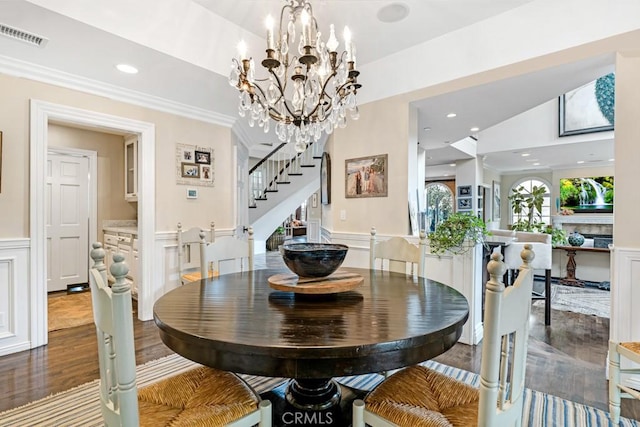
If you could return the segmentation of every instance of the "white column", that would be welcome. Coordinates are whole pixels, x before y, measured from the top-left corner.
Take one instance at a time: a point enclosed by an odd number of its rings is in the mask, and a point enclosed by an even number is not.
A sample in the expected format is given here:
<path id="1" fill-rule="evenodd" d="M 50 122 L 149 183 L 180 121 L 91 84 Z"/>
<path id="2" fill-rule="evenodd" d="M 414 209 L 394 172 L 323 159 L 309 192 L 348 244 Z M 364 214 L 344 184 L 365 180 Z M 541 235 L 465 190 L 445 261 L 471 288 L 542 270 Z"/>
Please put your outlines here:
<path id="1" fill-rule="evenodd" d="M 610 335 L 612 339 L 625 341 L 629 340 L 640 341 L 640 324 L 634 316 L 640 306 L 640 227 L 638 227 L 638 214 L 640 210 L 640 203 L 637 196 L 638 176 L 638 166 L 640 159 L 640 84 L 638 77 L 640 73 L 640 51 L 618 53 L 616 57 L 615 134 L 615 188 L 613 237 L 614 247 L 612 254 L 611 269 L 612 274 Z"/>

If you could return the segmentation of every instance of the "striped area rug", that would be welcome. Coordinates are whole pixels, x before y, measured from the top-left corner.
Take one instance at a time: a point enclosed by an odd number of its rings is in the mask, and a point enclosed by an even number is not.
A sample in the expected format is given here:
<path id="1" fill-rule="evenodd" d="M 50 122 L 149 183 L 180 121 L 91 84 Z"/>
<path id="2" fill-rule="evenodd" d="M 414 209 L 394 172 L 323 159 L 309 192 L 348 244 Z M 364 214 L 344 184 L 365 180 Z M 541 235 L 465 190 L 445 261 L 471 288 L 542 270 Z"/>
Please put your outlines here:
<path id="1" fill-rule="evenodd" d="M 103 421 L 100 413 L 98 379 L 71 389 L 5 412 L 0 413 L 0 426 L 53 426 L 78 427 L 103 426 Z M 525 396 L 524 414 L 525 424 L 531 427 L 552 426 L 579 427 L 612 426 L 607 412 L 568 401 L 540 392 L 527 390 Z M 182 372 L 193 367 L 194 363 L 177 355 L 171 355 L 139 366 L 137 370 L 138 386 L 144 386 L 168 376 Z M 383 380 L 382 375 L 370 374 L 351 377 L 336 378 L 339 382 L 347 386 L 363 390 L 370 390 Z M 424 365 L 478 387 L 479 375 L 444 365 L 436 362 L 428 361 Z M 242 375 L 242 377 L 260 393 L 267 391 L 283 383 L 285 379 Z M 630 427 L 640 427 L 637 421 L 622 418 L 619 426 Z"/>

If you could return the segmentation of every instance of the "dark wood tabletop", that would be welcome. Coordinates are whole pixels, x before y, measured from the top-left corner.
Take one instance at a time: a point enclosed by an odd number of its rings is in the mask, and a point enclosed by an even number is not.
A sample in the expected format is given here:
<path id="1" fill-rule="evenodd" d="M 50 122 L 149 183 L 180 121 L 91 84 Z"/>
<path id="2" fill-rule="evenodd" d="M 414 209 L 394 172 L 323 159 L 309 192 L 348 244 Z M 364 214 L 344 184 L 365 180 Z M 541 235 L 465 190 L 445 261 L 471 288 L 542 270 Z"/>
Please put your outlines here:
<path id="1" fill-rule="evenodd" d="M 178 354 L 207 366 L 229 371 L 258 375 L 308 379 L 350 375 L 384 371 L 425 361 L 446 351 L 456 343 L 468 316 L 468 302 L 457 290 L 434 281 L 395 273 L 349 268 L 341 269 L 363 275 L 364 283 L 356 290 L 325 296 L 306 296 L 270 289 L 267 278 L 289 270 L 262 270 L 226 275 L 187 284 L 168 292 L 154 304 L 154 317 L 164 343 Z"/>

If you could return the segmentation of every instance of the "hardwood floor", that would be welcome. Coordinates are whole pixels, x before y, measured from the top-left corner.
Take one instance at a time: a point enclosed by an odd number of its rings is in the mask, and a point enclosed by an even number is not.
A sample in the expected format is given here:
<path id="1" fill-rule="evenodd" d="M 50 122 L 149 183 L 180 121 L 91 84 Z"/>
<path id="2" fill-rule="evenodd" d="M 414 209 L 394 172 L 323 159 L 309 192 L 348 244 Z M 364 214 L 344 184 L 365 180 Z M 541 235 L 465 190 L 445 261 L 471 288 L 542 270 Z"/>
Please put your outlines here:
<path id="1" fill-rule="evenodd" d="M 539 307 L 532 307 L 526 385 L 530 388 L 606 410 L 608 395 L 605 373 L 609 320 L 593 316 L 552 310 L 552 326 L 544 327 L 544 310 Z M 92 324 L 51 332 L 47 346 L 11 355 L 0 357 L 0 411 L 13 408 L 98 378 L 98 369 L 96 335 Z M 136 361 L 140 364 L 172 353 L 160 340 L 154 321 L 143 322 L 134 320 Z M 449 365 L 479 373 L 481 348 L 458 344 L 435 360 Z M 623 399 L 622 416 L 640 420 L 640 402 Z"/>

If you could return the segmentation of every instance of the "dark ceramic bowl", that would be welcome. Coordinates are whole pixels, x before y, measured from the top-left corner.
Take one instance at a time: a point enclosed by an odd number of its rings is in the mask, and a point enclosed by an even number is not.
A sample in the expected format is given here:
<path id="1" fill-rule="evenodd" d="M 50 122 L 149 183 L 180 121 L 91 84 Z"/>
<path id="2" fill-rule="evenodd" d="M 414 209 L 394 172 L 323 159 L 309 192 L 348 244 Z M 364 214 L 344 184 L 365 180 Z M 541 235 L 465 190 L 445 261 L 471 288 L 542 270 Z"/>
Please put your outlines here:
<path id="1" fill-rule="evenodd" d="M 282 245 L 281 250 L 284 262 L 291 271 L 301 277 L 324 277 L 332 274 L 341 265 L 344 260 L 349 247 L 341 244 L 309 243 L 292 243 Z"/>

